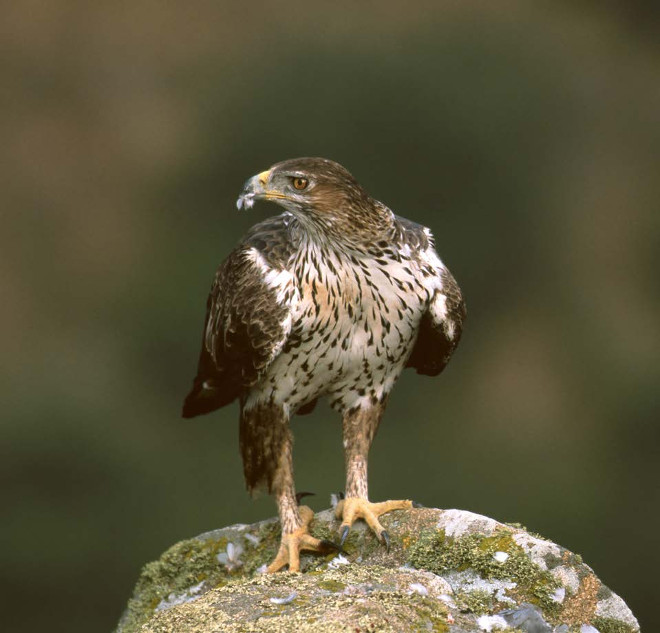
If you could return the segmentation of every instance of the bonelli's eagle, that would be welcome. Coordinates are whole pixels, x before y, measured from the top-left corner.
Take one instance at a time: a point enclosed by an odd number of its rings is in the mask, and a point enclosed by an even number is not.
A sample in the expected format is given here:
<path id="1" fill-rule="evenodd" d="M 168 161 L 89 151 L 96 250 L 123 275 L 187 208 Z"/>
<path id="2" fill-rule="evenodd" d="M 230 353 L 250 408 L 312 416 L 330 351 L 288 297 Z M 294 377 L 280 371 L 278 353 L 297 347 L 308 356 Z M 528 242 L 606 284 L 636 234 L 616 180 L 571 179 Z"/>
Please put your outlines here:
<path id="1" fill-rule="evenodd" d="M 310 412 L 321 396 L 342 416 L 346 472 L 345 497 L 336 507 L 342 544 L 354 520 L 363 518 L 384 544 L 390 539 L 377 518 L 383 513 L 412 506 L 408 500 L 371 503 L 368 499 L 367 472 L 368 453 L 394 383 L 405 367 L 415 368 L 419 374 L 434 376 L 442 372 L 460 339 L 465 310 L 459 286 L 435 252 L 431 230 L 401 217 L 370 196 L 343 166 L 323 158 L 300 158 L 281 162 L 248 180 L 236 205 L 250 208 L 256 199 L 276 202 L 285 212 L 255 225 L 220 266 L 209 294 L 197 374 L 182 411 L 185 418 L 205 414 L 237 400 L 240 405 L 240 447 L 248 490 L 264 487 L 276 497 L 282 530 L 280 551 L 267 570 L 273 573 L 287 565 L 292 572 L 299 569 L 299 550 L 327 551 L 330 543 L 313 538 L 307 531 L 314 512 L 298 503 L 294 486 L 290 417 Z"/>

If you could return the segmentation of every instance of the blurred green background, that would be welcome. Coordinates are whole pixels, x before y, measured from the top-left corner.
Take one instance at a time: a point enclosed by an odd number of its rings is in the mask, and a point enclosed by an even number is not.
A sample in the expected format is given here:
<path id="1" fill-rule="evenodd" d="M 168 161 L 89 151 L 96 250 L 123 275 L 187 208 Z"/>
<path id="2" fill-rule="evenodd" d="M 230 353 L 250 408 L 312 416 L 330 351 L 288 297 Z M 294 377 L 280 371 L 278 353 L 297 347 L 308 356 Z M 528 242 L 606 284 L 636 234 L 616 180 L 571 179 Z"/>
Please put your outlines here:
<path id="1" fill-rule="evenodd" d="M 114 628 L 142 565 L 179 539 L 232 523 L 264 519 L 276 511 L 267 495 L 253 501 L 245 493 L 238 450 L 236 405 L 196 420 L 180 420 L 180 406 L 194 374 L 208 288 L 216 267 L 247 228 L 278 209 L 264 204 L 239 214 L 233 204 L 246 178 L 283 159 L 304 155 L 329 156 L 348 167 L 368 191 L 399 213 L 433 228 L 439 251 L 462 286 L 470 310 L 463 341 L 447 372 L 436 381 L 406 372 L 396 389 L 371 455 L 370 483 L 372 499 L 411 497 L 431 506 L 466 509 L 506 521 L 516 521 L 581 554 L 605 582 L 628 602 L 646 631 L 660 630 L 657 601 L 659 495 L 660 271 L 660 55 L 657 2 L 482 2 L 281 2 L 29 1 L 4 5 L 0 22 L 0 70 L 2 75 L 0 285 L 2 436 L 0 459 L 2 504 L 0 581 L 6 631 L 106 631 Z M 320 510 L 344 484 L 339 419 L 323 405 L 312 416 L 294 419 L 297 488 L 319 493 L 309 504 Z"/>

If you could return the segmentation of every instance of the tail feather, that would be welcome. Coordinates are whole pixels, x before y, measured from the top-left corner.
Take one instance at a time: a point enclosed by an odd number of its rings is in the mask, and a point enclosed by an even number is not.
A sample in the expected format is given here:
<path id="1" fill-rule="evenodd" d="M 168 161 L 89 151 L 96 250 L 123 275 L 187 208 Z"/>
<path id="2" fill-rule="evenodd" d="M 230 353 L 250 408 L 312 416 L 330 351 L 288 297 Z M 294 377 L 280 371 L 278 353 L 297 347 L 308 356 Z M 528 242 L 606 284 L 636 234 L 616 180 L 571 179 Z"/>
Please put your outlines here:
<path id="1" fill-rule="evenodd" d="M 196 379 L 192 389 L 186 397 L 183 405 L 182 414 L 182 418 L 190 418 L 209 413 L 233 402 L 239 395 L 240 390 L 236 387 L 232 385 L 223 385 L 222 388 L 214 381 Z"/>

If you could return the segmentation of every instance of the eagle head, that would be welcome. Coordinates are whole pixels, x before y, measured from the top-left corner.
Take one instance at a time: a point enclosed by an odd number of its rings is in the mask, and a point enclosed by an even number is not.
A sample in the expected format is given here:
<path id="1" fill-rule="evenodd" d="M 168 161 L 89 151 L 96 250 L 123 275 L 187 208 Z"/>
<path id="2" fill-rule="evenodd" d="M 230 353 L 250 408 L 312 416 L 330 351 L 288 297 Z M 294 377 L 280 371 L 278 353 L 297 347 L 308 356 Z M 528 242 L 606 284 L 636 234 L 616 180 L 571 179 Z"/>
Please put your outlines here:
<path id="1" fill-rule="evenodd" d="M 384 207 L 372 199 L 350 173 L 347 169 L 335 162 L 324 158 L 297 158 L 278 163 L 247 180 L 243 190 L 237 201 L 237 208 L 251 208 L 256 200 L 265 200 L 274 202 L 301 219 L 304 224 L 310 222 L 327 227 L 345 224 L 355 229 L 367 221 L 373 222 L 375 215 L 382 215 Z M 392 213 L 387 210 L 388 220 Z"/>

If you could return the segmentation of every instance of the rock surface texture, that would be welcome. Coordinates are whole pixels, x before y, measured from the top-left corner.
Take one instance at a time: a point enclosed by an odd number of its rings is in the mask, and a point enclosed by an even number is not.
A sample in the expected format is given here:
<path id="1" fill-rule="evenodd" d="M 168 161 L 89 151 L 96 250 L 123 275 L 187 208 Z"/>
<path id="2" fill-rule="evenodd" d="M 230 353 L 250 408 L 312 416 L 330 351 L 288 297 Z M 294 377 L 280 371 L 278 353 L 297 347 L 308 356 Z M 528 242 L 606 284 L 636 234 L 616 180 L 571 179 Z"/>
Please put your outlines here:
<path id="1" fill-rule="evenodd" d="M 342 553 L 322 558 L 302 555 L 302 574 L 261 574 L 260 569 L 274 556 L 279 544 L 279 523 L 275 520 L 220 529 L 174 545 L 160 559 L 145 566 L 116 633 L 176 633 L 315 631 L 349 632 L 428 631 L 455 633 L 502 631 L 533 633 L 639 633 L 639 624 L 623 600 L 602 584 L 579 556 L 516 525 L 509 525 L 465 511 L 422 508 L 396 511 L 384 516 L 382 522 L 392 538 L 389 553 L 364 526 L 355 524 Z M 317 513 L 310 532 L 316 537 L 336 540 L 337 523 L 331 510 Z"/>

